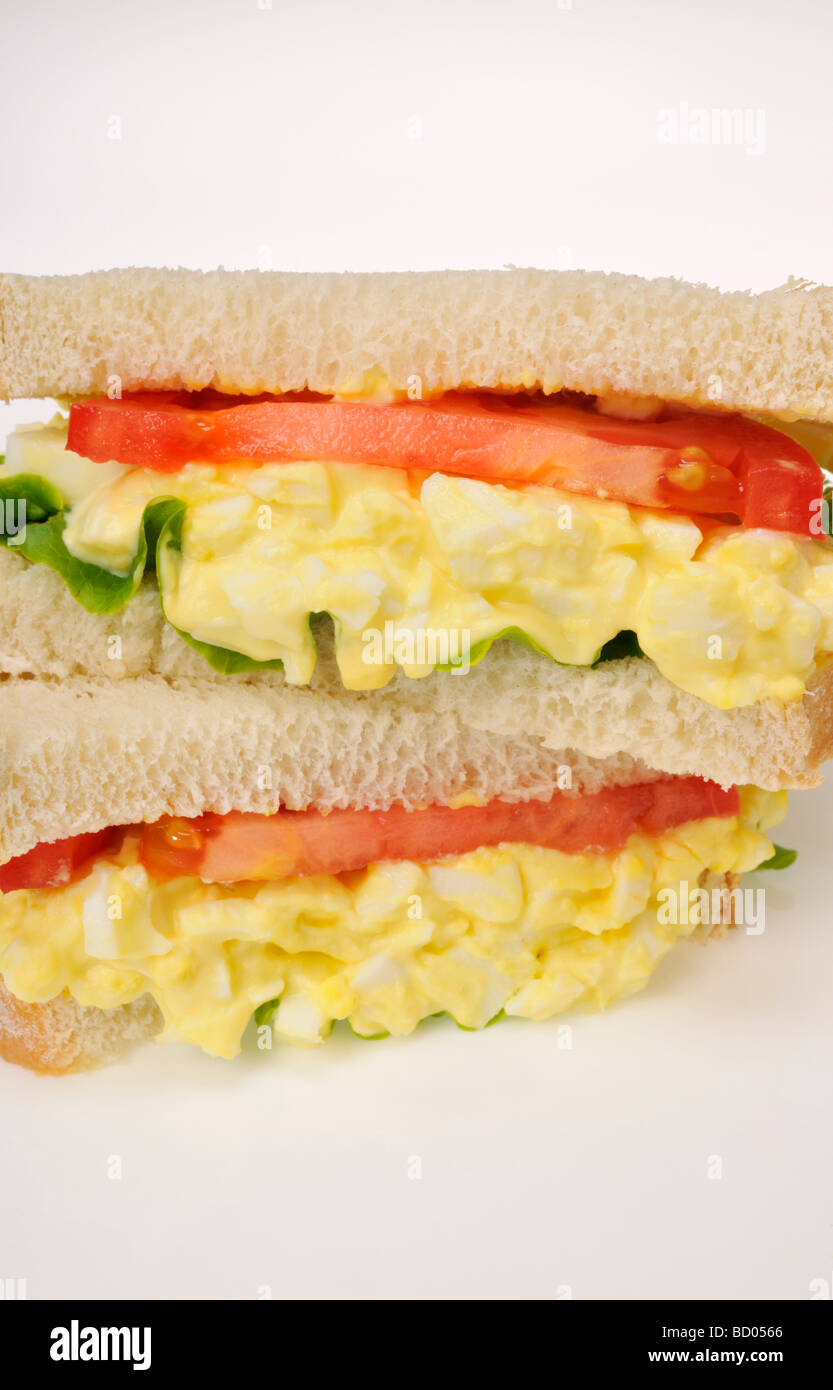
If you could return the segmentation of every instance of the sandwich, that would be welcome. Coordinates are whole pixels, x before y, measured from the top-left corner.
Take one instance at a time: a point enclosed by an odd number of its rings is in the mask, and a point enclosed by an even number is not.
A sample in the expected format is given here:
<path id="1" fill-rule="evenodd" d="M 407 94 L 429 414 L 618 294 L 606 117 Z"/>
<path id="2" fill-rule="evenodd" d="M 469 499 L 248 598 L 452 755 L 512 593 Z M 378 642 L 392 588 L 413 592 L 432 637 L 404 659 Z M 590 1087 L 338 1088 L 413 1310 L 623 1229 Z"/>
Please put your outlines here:
<path id="1" fill-rule="evenodd" d="M 547 1020 L 573 1009 L 598 1009 L 641 988 L 676 942 L 736 925 L 760 932 L 764 912 L 740 876 L 794 858 L 771 841 L 790 789 L 817 785 L 833 742 L 833 562 L 825 472 L 833 457 L 833 291 L 796 282 L 759 296 L 625 276 L 522 270 L 364 275 L 123 270 L 62 277 L 0 276 L 0 397 L 51 400 L 52 418 L 10 432 L 0 476 L 0 1053 L 43 1072 L 89 1067 L 143 1038 L 181 1039 L 222 1058 L 285 1041 L 317 1045 L 339 1026 L 367 1039 L 406 1034 L 437 1014 L 471 1030 L 508 1018 Z"/>

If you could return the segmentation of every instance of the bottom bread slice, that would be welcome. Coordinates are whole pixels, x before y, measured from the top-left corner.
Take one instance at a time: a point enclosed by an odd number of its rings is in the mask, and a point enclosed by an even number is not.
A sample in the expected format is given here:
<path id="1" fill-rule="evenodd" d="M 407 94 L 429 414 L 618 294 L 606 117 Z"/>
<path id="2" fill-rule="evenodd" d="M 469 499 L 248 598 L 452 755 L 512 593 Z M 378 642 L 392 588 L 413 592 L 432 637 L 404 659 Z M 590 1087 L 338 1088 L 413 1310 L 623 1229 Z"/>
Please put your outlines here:
<path id="1" fill-rule="evenodd" d="M 108 1010 L 92 1007 L 83 1007 L 66 993 L 46 1003 L 25 1003 L 15 998 L 0 979 L 0 1055 L 6 1060 L 42 1073 L 56 1074 L 85 1069 L 111 1062 L 131 1044 L 150 1039 L 162 1029 L 161 1015 L 151 996 L 145 995 L 131 1003 Z"/>

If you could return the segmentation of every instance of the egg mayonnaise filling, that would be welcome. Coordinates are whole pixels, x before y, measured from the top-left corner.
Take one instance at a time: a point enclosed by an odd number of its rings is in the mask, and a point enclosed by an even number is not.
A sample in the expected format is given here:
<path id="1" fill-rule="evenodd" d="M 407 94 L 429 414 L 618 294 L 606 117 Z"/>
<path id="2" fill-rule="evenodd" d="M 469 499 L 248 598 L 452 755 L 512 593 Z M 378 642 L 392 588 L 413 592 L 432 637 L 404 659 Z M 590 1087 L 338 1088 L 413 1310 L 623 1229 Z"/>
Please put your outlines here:
<path id="1" fill-rule="evenodd" d="M 12 434 L 0 480 L 33 472 L 53 482 L 67 500 L 63 541 L 71 556 L 117 575 L 128 574 L 137 551 L 145 506 L 164 495 L 187 504 L 180 544 L 159 547 L 157 578 L 166 620 L 193 639 L 261 661 L 281 661 L 289 683 L 309 683 L 317 659 L 309 614 L 328 612 L 334 621 L 336 658 L 345 687 L 358 690 L 382 688 L 400 666 L 408 677 L 424 677 L 440 663 L 462 672 L 502 634 L 525 640 L 562 664 L 589 665 L 620 631 L 633 630 L 644 652 L 675 685 L 721 708 L 800 698 L 811 675 L 833 649 L 833 548 L 820 540 L 779 532 L 719 525 L 700 526 L 689 517 L 568 494 L 540 486 L 508 486 L 459 477 L 353 464 L 188 465 L 170 475 L 116 464 L 94 465 L 65 451 L 65 425 L 53 424 Z"/>
<path id="2" fill-rule="evenodd" d="M 345 875 L 298 877 L 267 883 L 208 884 L 190 876 L 159 883 L 137 862 L 137 837 L 128 835 L 118 855 L 98 859 L 84 876 L 61 888 L 13 891 L 0 896 L 0 973 L 11 993 L 26 1002 L 45 1002 L 66 991 L 83 1006 L 111 1008 L 150 993 L 162 1012 L 166 1036 L 183 1039 L 221 1057 L 235 1056 L 254 1009 L 279 998 L 272 1025 L 276 1038 L 316 1044 L 343 1018 L 361 1035 L 408 1034 L 427 1016 L 447 1011 L 463 1028 L 481 1028 L 499 1014 L 542 1020 L 574 1006 L 596 1010 L 641 988 L 676 940 L 696 930 L 698 912 L 660 910 L 664 890 L 691 892 L 710 875 L 739 874 L 759 866 L 774 850 L 765 832 L 786 813 L 786 794 L 743 788 L 738 816 L 693 821 L 654 838 L 635 834 L 616 854 L 570 854 L 536 846 L 509 843 L 431 862 L 390 861 Z"/>

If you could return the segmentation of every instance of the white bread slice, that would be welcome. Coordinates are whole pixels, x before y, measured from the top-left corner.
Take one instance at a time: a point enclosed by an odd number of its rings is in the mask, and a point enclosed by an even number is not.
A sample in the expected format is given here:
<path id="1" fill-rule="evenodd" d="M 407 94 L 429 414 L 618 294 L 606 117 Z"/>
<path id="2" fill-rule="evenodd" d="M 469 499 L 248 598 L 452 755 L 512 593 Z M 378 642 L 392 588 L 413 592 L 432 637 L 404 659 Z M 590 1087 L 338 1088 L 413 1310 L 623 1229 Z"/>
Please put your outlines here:
<path id="1" fill-rule="evenodd" d="M 426 713 L 402 698 L 347 697 L 338 685 L 331 694 L 273 684 L 174 680 L 145 675 L 126 682 L 77 677 L 60 682 L 18 679 L 0 681 L 0 864 L 39 843 L 109 826 L 156 820 L 166 813 L 191 817 L 206 811 L 272 811 L 281 806 L 322 809 L 351 806 L 382 809 L 395 802 L 411 807 L 452 801 L 463 792 L 512 800 L 551 797 L 569 767 L 572 790 L 596 791 L 605 786 L 653 780 L 663 775 L 624 751 L 599 759 L 576 750 L 549 748 L 537 737 L 466 726 L 451 706 Z"/>
<path id="2" fill-rule="evenodd" d="M 573 788 L 594 791 L 605 785 L 643 780 L 672 773 L 701 775 L 726 785 L 749 782 L 771 789 L 817 782 L 816 767 L 833 739 L 831 678 L 803 701 L 786 709 L 760 706 L 733 712 L 718 711 L 676 690 L 648 663 L 635 658 L 590 670 L 568 669 L 508 645 L 463 677 L 440 672 L 420 682 L 398 681 L 382 692 L 351 694 L 323 673 L 315 688 L 288 687 L 280 678 L 200 680 L 145 675 L 126 681 L 78 676 L 55 680 L 0 679 L 0 863 L 44 842 L 113 825 L 234 810 L 269 812 L 281 805 L 296 808 L 415 806 L 450 802 L 463 792 L 512 800 L 549 797 L 570 768 Z"/>
<path id="3" fill-rule="evenodd" d="M 42 1073 L 57 1074 L 87 1069 L 116 1060 L 119 1054 L 135 1043 L 149 1039 L 162 1030 L 162 1017 L 152 998 L 148 994 L 133 1003 L 111 1010 L 82 1007 L 67 994 L 44 1004 L 25 1004 L 10 994 L 0 977 L 0 1057 Z M 723 934 L 725 929 L 733 926 L 734 898 L 720 898 L 722 920 L 713 924 L 710 930 L 697 932 L 700 939 Z M 709 890 L 735 889 L 741 877 L 734 874 L 719 876 L 704 872 L 699 882 Z"/>
<path id="4" fill-rule="evenodd" d="M 760 294 L 728 293 L 675 280 L 575 271 L 520 269 L 365 274 L 331 274 L 143 269 L 103 271 L 74 276 L 0 275 L 0 398 L 101 393 L 116 376 L 123 390 L 214 387 L 232 393 L 308 389 L 324 393 L 360 389 L 367 374 L 382 374 L 396 390 L 417 386 L 426 394 L 460 387 L 574 389 L 589 393 L 625 392 L 833 420 L 833 289 L 795 283 Z"/>

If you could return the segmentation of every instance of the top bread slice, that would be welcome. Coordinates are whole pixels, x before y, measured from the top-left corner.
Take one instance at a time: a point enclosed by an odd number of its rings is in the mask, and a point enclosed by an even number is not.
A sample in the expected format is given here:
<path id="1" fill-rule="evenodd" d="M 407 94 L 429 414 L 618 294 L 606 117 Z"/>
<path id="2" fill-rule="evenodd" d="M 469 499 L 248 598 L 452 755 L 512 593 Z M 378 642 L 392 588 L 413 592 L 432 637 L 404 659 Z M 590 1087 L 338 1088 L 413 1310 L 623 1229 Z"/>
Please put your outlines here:
<path id="1" fill-rule="evenodd" d="M 96 394 L 108 390 L 215 388 L 230 393 L 310 391 L 356 393 L 381 378 L 394 390 L 429 394 L 458 388 L 571 389 L 593 394 L 624 392 L 833 421 L 833 289 L 796 282 L 761 294 L 727 293 L 681 281 L 589 272 L 522 269 L 362 274 L 333 274 L 134 268 L 67 276 L 0 275 L 0 394 L 1 398 Z"/>

